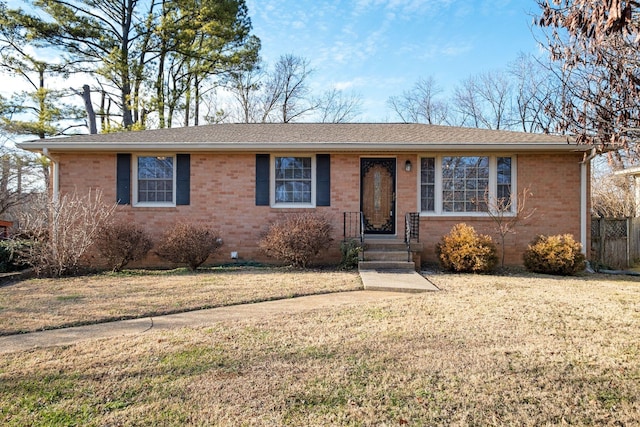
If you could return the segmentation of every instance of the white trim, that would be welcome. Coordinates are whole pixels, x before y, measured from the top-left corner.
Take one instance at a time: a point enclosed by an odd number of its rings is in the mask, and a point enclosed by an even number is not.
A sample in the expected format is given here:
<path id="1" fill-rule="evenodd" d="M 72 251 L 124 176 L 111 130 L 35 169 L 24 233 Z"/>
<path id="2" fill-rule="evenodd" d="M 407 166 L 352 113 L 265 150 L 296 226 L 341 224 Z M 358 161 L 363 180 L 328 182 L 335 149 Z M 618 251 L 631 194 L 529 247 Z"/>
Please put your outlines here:
<path id="1" fill-rule="evenodd" d="M 176 173 L 177 171 L 177 156 L 174 154 L 168 154 L 164 153 L 160 154 L 138 153 L 134 153 L 132 156 L 132 178 L 132 207 L 176 207 L 177 177 Z M 138 157 L 163 157 L 172 158 L 173 169 L 172 172 L 173 173 L 172 198 L 173 202 L 138 202 Z"/>
<path id="2" fill-rule="evenodd" d="M 582 246 L 582 252 L 585 256 L 588 255 L 587 248 L 587 240 L 588 236 L 587 232 L 588 206 L 588 191 L 589 177 L 587 173 L 591 161 L 597 154 L 595 149 L 593 149 L 590 154 L 585 156 L 584 160 L 580 164 L 580 177 L 581 181 L 580 188 L 580 238 Z"/>
<path id="3" fill-rule="evenodd" d="M 432 143 L 427 141 L 414 143 L 400 142 L 334 142 L 330 141 L 322 142 L 231 142 L 159 142 L 155 141 L 143 142 L 97 142 L 77 143 L 52 140 L 39 141 L 27 142 L 15 144 L 20 148 L 31 151 L 41 151 L 45 148 L 55 151 L 80 152 L 113 152 L 132 151 L 156 153 L 160 151 L 177 152 L 221 151 L 226 152 L 266 151 L 275 152 L 337 152 L 354 151 L 362 153 L 363 151 L 378 152 L 407 152 L 442 151 L 452 152 L 457 151 L 485 152 L 490 151 L 504 151 L 561 152 L 584 152 L 590 150 L 592 146 L 553 142 L 521 143 L 478 143 L 470 142 Z"/>
<path id="4" fill-rule="evenodd" d="M 302 154 L 300 153 L 280 153 L 277 155 L 270 154 L 270 205 L 272 208 L 283 209 L 307 209 L 316 207 L 316 154 L 310 155 L 307 153 Z M 276 183 L 275 163 L 276 157 L 286 157 L 311 158 L 311 203 L 276 203 L 275 199 Z"/>
<path id="5" fill-rule="evenodd" d="M 486 212 L 447 212 L 443 211 L 442 186 L 442 157 L 489 157 L 489 198 L 495 198 L 497 191 L 497 157 L 507 157 L 511 158 L 511 172 L 512 202 L 510 212 L 504 213 L 504 216 L 511 217 L 516 215 L 517 209 L 517 156 L 514 154 L 495 153 L 482 155 L 478 153 L 440 153 L 436 154 L 418 154 L 417 189 L 417 205 L 421 217 L 467 217 L 490 218 L 490 214 Z M 421 179 L 422 171 L 422 158 L 435 158 L 434 211 L 422 211 L 422 183 Z"/>

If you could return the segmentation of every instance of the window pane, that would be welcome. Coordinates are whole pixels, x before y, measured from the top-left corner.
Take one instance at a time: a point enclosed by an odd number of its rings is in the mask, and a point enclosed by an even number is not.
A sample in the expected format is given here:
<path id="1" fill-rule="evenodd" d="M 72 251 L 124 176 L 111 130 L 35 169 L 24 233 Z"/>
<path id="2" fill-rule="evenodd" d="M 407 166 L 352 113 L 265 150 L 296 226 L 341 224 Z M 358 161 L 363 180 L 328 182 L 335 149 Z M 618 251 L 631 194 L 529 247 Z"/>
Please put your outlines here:
<path id="1" fill-rule="evenodd" d="M 138 202 L 173 202 L 173 173 L 174 161 L 173 157 L 142 156 L 138 158 Z"/>
<path id="2" fill-rule="evenodd" d="M 275 157 L 275 164 L 276 171 L 275 176 L 275 203 L 311 203 L 312 174 L 311 171 L 311 157 Z"/>
<path id="3" fill-rule="evenodd" d="M 443 212 L 477 212 L 486 211 L 486 204 L 484 201 L 487 196 L 489 179 L 489 156 L 468 156 L 464 157 L 452 156 L 442 157 L 442 167 L 443 207 Z"/>
<path id="4" fill-rule="evenodd" d="M 497 208 L 504 210 L 511 210 L 511 198 L 512 160 L 510 157 L 499 157 L 497 160 Z"/>
<path id="5" fill-rule="evenodd" d="M 435 158 L 421 158 L 421 211 L 435 211 Z"/>

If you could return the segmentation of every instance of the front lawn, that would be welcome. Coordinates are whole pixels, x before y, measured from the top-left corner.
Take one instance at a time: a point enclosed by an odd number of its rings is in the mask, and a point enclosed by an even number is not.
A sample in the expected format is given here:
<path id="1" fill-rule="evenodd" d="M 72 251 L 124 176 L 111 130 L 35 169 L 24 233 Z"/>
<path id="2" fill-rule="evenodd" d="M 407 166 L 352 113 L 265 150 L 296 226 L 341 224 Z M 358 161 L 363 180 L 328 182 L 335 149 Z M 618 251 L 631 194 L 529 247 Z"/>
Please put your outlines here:
<path id="1" fill-rule="evenodd" d="M 213 323 L 207 327 L 147 332 L 143 335 L 86 341 L 62 348 L 40 349 L 3 355 L 0 370 L 0 422 L 6 425 L 221 425 L 225 426 L 428 425 L 635 425 L 640 419 L 640 280 L 602 275 L 575 278 L 523 275 L 509 277 L 441 274 L 430 276 L 442 291 L 295 314 Z M 75 299 L 69 292 L 66 303 Z"/>
<path id="2" fill-rule="evenodd" d="M 121 273 L 113 273 L 58 279 L 31 279 L 0 288 L 0 335 L 129 318 L 142 317 L 213 307 L 284 298 L 302 295 L 353 290 L 363 288 L 357 272 L 317 271 L 297 271 L 284 268 L 232 267 L 204 269 L 195 273 L 181 269 L 168 271 L 132 271 Z"/>

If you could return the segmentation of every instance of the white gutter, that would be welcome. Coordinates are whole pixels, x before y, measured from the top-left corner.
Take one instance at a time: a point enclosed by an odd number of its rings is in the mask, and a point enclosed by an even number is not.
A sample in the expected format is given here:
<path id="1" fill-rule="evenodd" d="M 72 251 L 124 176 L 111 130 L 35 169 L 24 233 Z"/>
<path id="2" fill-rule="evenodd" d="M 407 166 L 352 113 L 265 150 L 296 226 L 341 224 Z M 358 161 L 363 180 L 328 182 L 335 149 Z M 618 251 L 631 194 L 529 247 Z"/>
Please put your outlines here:
<path id="1" fill-rule="evenodd" d="M 585 155 L 584 159 L 580 163 L 581 171 L 580 175 L 581 179 L 580 210 L 580 232 L 581 236 L 580 239 L 582 246 L 582 253 L 587 256 L 587 251 L 588 233 L 587 227 L 589 211 L 588 210 L 588 203 L 589 176 L 587 172 L 591 161 L 596 155 L 596 149 L 592 148 L 590 153 Z"/>
<path id="2" fill-rule="evenodd" d="M 585 147 L 567 144 L 536 142 L 538 143 L 505 143 L 439 142 L 434 143 L 426 142 L 410 143 L 402 142 L 398 143 L 388 142 L 373 143 L 369 142 L 220 142 L 148 142 L 78 143 L 51 140 L 44 143 L 40 141 L 18 143 L 19 148 L 32 151 L 39 151 L 46 149 L 57 152 L 67 151 L 72 152 L 86 151 L 95 152 L 122 152 L 145 151 L 197 152 L 216 151 L 241 152 L 290 151 L 306 151 L 313 152 L 330 151 L 334 152 L 339 151 L 345 152 L 366 150 L 370 152 L 375 151 L 387 152 L 436 151 L 498 151 L 502 150 L 519 151 L 553 151 L 574 152 L 585 151 Z"/>
<path id="3" fill-rule="evenodd" d="M 58 162 L 55 158 L 50 155 L 48 147 L 44 147 L 42 150 L 43 155 L 51 161 L 51 165 L 52 171 L 51 170 L 53 191 L 52 198 L 53 202 L 58 201 L 59 197 L 59 171 Z"/>

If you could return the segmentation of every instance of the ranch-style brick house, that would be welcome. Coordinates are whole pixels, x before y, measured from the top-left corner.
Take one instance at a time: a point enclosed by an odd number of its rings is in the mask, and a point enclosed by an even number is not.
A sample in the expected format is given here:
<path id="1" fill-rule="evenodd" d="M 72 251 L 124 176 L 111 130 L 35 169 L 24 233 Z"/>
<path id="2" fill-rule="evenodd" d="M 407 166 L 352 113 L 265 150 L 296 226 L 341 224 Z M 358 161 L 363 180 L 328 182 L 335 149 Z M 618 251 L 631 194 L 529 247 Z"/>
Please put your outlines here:
<path id="1" fill-rule="evenodd" d="M 332 219 L 335 245 L 319 262 L 336 262 L 340 260 L 339 242 L 346 237 L 358 237 L 362 223 L 365 239 L 404 240 L 407 217 L 419 231 L 419 243 L 413 249 L 422 261 L 436 262 L 435 244 L 457 223 L 464 222 L 499 241 L 494 220 L 486 213 L 486 200 L 504 200 L 512 197 L 513 208 L 524 188 L 531 190 L 525 208 L 535 213 L 517 226 L 516 233 L 506 235 L 506 264 L 522 264 L 522 252 L 537 234 L 571 234 L 589 249 L 590 213 L 590 161 L 595 151 L 589 146 L 568 143 L 565 137 L 504 131 L 417 124 L 225 124 L 47 139 L 21 143 L 19 147 L 46 155 L 52 162 L 52 190 L 54 196 L 74 192 L 87 194 L 90 189 L 101 189 L 104 199 L 118 204 L 116 215 L 124 220 L 141 224 L 157 239 L 177 221 L 206 222 L 220 231 L 225 244 L 211 262 L 228 262 L 232 251 L 242 260 L 268 261 L 258 248 L 258 242 L 267 225 L 288 213 L 309 211 L 324 214 Z M 152 255 L 143 264 L 159 263 Z"/>

